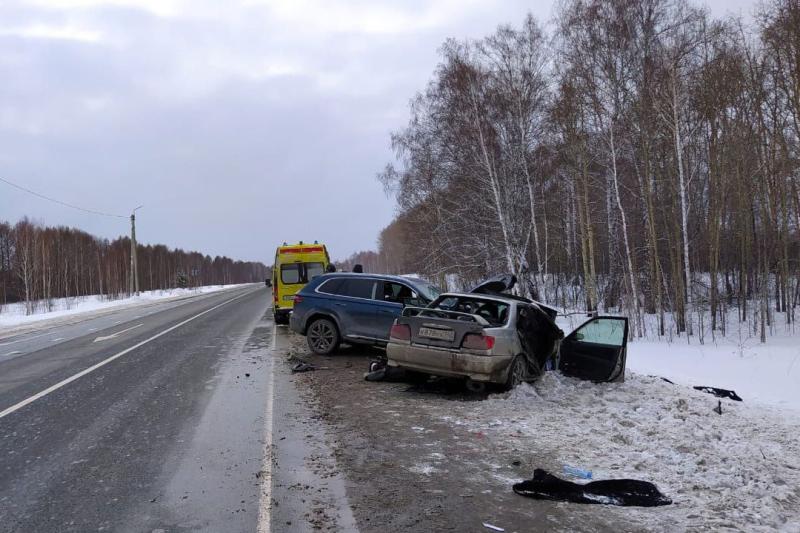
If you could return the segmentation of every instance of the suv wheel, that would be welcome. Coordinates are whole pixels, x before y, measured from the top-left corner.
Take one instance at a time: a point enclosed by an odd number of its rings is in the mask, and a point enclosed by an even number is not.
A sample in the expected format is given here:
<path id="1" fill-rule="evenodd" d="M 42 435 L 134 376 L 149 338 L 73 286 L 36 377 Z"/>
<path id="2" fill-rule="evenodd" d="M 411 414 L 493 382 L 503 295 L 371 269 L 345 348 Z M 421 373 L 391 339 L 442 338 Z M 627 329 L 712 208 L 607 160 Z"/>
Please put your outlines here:
<path id="1" fill-rule="evenodd" d="M 321 355 L 328 355 L 336 350 L 340 342 L 339 334 L 335 324 L 331 320 L 323 318 L 319 318 L 314 320 L 308 328 L 306 335 L 309 348 L 316 354 Z"/>

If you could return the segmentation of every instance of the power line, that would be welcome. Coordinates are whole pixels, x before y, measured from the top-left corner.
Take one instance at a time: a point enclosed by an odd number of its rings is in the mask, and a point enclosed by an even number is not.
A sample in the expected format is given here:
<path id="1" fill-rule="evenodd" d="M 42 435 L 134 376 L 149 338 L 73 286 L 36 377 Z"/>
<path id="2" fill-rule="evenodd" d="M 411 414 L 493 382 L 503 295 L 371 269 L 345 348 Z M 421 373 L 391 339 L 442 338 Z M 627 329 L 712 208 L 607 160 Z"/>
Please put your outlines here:
<path id="1" fill-rule="evenodd" d="M 28 193 L 45 200 L 67 207 L 85 212 L 97 215 L 120 218 L 128 218 L 127 216 L 102 212 L 77 206 L 49 197 L 26 188 L 22 186 L 0 177 L 0 181 L 1 181 L 11 186 Z"/>

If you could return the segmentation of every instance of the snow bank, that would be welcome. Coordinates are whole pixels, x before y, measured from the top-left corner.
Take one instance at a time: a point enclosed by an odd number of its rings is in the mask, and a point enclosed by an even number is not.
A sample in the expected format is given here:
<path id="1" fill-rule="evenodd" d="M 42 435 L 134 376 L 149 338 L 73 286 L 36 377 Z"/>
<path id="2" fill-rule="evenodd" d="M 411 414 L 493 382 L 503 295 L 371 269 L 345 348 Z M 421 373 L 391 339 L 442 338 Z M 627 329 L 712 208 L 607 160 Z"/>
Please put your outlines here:
<path id="1" fill-rule="evenodd" d="M 56 318 L 64 317 L 101 310 L 155 301 L 201 294 L 239 287 L 245 285 L 224 285 L 206 286 L 194 288 L 147 291 L 141 292 L 139 297 L 126 297 L 115 299 L 110 299 L 106 296 L 98 295 L 54 299 L 49 301 L 39 301 L 34 303 L 34 313 L 26 316 L 26 307 L 24 303 L 16 303 L 0 306 L 0 327 L 18 326 Z"/>
<path id="2" fill-rule="evenodd" d="M 625 384 L 594 384 L 548 372 L 537 384 L 521 386 L 509 393 L 476 403 L 468 418 L 443 417 L 448 423 L 467 426 L 494 439 L 518 439 L 516 447 L 538 457 L 554 457 L 556 464 L 541 464 L 559 475 L 564 463 L 593 471 L 594 479 L 631 478 L 655 482 L 661 491 L 673 499 L 674 505 L 657 509 L 631 508 L 606 508 L 610 517 L 637 530 L 641 528 L 654 531 L 800 531 L 800 419 L 785 416 L 776 410 L 723 399 L 721 416 L 714 412 L 718 398 L 654 378 L 629 373 Z"/>

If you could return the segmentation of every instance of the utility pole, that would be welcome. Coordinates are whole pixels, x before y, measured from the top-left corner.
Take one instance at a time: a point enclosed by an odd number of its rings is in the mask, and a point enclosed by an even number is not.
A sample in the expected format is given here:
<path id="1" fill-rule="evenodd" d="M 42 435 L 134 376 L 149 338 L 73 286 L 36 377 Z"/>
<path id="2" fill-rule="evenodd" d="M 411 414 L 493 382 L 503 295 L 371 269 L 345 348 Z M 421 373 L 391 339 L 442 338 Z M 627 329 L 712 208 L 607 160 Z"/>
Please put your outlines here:
<path id="1" fill-rule="evenodd" d="M 131 264 L 130 269 L 129 294 L 139 296 L 140 291 L 139 286 L 138 266 L 137 255 L 137 246 L 135 228 L 135 211 L 144 206 L 140 205 L 133 210 L 130 216 L 131 224 Z"/>

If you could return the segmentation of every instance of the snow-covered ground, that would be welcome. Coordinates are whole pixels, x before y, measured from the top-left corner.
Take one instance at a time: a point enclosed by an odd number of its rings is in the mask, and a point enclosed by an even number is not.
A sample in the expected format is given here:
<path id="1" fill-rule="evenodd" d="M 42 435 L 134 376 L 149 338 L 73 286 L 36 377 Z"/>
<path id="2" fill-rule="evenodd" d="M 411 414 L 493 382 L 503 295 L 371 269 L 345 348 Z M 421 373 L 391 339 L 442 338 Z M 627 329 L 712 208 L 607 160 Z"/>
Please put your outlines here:
<path id="1" fill-rule="evenodd" d="M 629 373 L 625 383 L 595 384 L 549 372 L 533 385 L 522 385 L 510 393 L 492 396 L 486 401 L 472 403 L 467 417 L 460 411 L 441 417 L 448 423 L 484 433 L 492 440 L 513 441 L 515 449 L 536 450 L 537 456 L 555 458 L 555 464 L 543 465 L 558 475 L 563 464 L 593 471 L 593 479 L 630 478 L 654 482 L 675 503 L 661 508 L 607 508 L 602 512 L 613 522 L 626 523 L 634 530 L 663 531 L 800 531 L 800 420 L 786 417 L 777 409 L 722 399 L 722 415 L 713 411 L 719 400 L 713 396 L 655 378 Z"/>
<path id="2" fill-rule="evenodd" d="M 42 301 L 34 303 L 34 313 L 26 316 L 26 307 L 24 303 L 17 303 L 0 306 L 0 327 L 21 326 L 55 318 L 67 317 L 109 309 L 146 303 L 156 301 L 214 292 L 239 287 L 244 285 L 215 285 L 184 289 L 157 290 L 141 292 L 139 297 L 128 297 L 113 299 L 99 295 L 53 299 L 48 302 Z"/>

